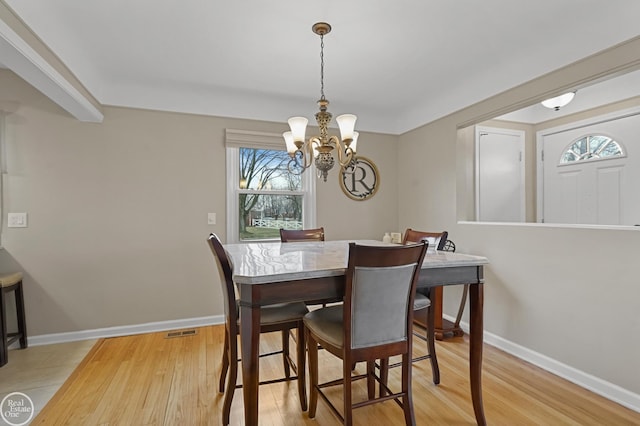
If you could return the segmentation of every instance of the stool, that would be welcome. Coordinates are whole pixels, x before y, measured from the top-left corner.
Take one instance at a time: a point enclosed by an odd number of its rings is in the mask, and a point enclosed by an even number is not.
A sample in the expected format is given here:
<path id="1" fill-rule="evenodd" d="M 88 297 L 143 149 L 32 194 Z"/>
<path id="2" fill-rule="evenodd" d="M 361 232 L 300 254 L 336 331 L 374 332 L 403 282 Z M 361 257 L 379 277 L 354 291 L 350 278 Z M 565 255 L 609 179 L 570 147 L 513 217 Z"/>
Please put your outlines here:
<path id="1" fill-rule="evenodd" d="M 0 367 L 4 365 L 8 362 L 8 349 L 11 344 L 19 339 L 21 348 L 27 348 L 26 322 L 25 318 L 24 301 L 22 286 L 22 280 L 23 276 L 21 272 L 17 272 L 0 276 L 0 330 L 1 334 L 0 349 Z M 14 292 L 15 297 L 18 331 L 17 333 L 8 333 L 7 328 L 7 310 L 5 300 L 5 295 L 12 291 Z"/>

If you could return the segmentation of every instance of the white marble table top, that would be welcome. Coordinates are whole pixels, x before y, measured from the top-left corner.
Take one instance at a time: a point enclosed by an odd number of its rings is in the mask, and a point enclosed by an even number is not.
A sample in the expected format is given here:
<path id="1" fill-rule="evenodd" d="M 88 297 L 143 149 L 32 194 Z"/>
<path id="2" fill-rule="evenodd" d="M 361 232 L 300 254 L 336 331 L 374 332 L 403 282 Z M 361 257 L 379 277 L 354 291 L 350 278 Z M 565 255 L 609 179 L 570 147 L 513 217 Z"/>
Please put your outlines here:
<path id="1" fill-rule="evenodd" d="M 238 284 L 255 284 L 313 278 L 344 275 L 347 266 L 349 241 L 365 245 L 394 245 L 374 240 L 344 240 L 338 241 L 285 243 L 275 242 L 262 242 L 224 245 L 233 264 L 234 270 L 234 281 Z M 486 257 L 439 251 L 428 251 L 421 269 L 463 266 L 477 266 L 490 263 Z"/>

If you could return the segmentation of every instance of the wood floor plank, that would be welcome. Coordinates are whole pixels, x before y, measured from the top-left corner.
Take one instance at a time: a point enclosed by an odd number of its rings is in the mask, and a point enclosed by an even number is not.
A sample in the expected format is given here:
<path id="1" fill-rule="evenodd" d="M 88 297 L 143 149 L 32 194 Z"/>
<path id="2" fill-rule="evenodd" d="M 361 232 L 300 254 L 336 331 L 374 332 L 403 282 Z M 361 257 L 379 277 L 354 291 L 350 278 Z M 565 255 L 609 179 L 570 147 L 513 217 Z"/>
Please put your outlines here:
<path id="1" fill-rule="evenodd" d="M 197 328 L 197 334 L 183 337 L 166 338 L 166 333 L 154 333 L 99 340 L 74 372 L 32 423 L 40 425 L 220 425 L 223 396 L 218 391 L 223 334 L 223 326 Z M 493 425 L 640 425 L 640 413 L 634 412 L 492 347 L 485 346 L 483 369 L 483 396 L 487 421 Z M 468 342 L 466 337 L 436 343 L 441 371 L 441 385 L 433 385 L 429 361 L 414 364 L 412 382 L 417 425 L 475 425 L 469 389 Z M 340 424 L 323 401 L 319 401 L 316 419 L 311 419 L 301 411 L 295 382 L 286 382 L 259 387 L 260 425 L 295 426 L 302 425 L 331 426 Z M 402 410 L 394 402 L 387 402 L 355 410 L 355 425 L 404 425 Z M 341 375 L 341 361 L 320 350 L 320 380 L 329 380 Z M 260 359 L 261 380 L 282 376 L 282 363 L 279 356 Z M 242 390 L 235 391 L 231 412 L 231 425 L 243 425 Z M 279 333 L 261 336 L 261 353 L 278 349 L 280 342 Z M 366 398 L 366 387 L 362 380 L 354 386 L 354 398 Z M 400 368 L 391 369 L 389 381 L 392 388 L 400 383 Z M 328 391 L 330 399 L 339 405 L 342 394 L 341 387 Z M 414 352 L 419 355 L 427 350 L 423 341 L 415 339 Z M 361 373 L 365 369 L 363 364 L 357 366 L 356 372 Z"/>

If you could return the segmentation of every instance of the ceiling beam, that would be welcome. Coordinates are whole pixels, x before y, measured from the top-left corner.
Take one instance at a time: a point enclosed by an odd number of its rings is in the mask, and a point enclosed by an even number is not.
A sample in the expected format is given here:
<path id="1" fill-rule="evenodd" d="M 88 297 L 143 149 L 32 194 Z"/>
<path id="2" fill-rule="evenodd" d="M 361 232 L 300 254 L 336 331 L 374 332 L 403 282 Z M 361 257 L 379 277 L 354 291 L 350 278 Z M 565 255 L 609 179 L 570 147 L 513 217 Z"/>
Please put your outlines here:
<path id="1" fill-rule="evenodd" d="M 100 104 L 57 57 L 15 14 L 4 1 L 0 1 L 0 57 L 4 66 L 11 70 L 80 121 L 93 122 L 102 122 L 104 117 L 102 113 Z"/>

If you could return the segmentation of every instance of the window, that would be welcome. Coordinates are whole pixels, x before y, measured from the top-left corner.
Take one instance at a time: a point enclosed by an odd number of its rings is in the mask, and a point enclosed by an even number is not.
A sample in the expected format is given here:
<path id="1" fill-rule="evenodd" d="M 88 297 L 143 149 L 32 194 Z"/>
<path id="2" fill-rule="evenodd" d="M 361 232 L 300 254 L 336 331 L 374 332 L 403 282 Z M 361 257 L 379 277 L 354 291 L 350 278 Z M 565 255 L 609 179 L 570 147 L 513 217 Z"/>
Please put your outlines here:
<path id="1" fill-rule="evenodd" d="M 227 168 L 227 242 L 234 242 L 264 240 L 279 240 L 279 228 L 298 229 L 315 227 L 315 174 L 309 171 L 299 176 L 288 172 L 289 156 L 286 151 L 282 137 L 276 134 L 233 130 L 227 129 L 226 134 Z"/>
<path id="2" fill-rule="evenodd" d="M 614 157 L 621 157 L 625 156 L 622 148 L 620 144 L 607 136 L 596 134 L 585 136 L 572 143 L 564 152 L 561 157 L 560 164 L 567 164 L 582 161 L 594 161 L 606 159 Z"/>

